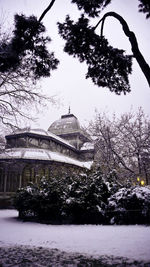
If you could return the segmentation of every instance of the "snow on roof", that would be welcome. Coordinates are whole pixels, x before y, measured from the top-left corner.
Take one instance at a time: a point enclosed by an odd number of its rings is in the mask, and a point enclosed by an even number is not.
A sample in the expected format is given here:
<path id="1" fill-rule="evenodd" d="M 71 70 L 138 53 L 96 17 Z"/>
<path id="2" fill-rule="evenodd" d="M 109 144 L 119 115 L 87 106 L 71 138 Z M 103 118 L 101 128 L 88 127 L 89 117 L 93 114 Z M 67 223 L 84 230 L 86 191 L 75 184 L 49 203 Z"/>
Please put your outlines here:
<path id="1" fill-rule="evenodd" d="M 21 129 L 17 130 L 11 134 L 6 136 L 6 138 L 11 136 L 12 138 L 12 135 L 18 135 L 27 133 L 39 135 L 41 136 L 41 134 L 44 138 L 44 136 L 46 137 L 50 137 L 64 144 L 65 144 L 70 147 L 75 149 L 76 148 L 72 145 L 66 140 L 58 136 L 51 132 L 41 129 L 37 129 L 23 128 L 25 129 Z"/>
<path id="2" fill-rule="evenodd" d="M 23 148 L 13 148 L 11 149 L 7 149 L 2 153 L 0 155 L 0 160 L 9 159 L 21 159 L 38 160 L 51 161 L 62 162 L 68 164 L 74 165 L 85 168 L 90 169 L 93 162 L 94 161 L 86 161 L 88 162 L 80 161 L 78 160 L 65 155 L 60 153 L 51 151 L 44 149 Z"/>
<path id="3" fill-rule="evenodd" d="M 81 148 L 81 150 L 89 150 L 94 149 L 94 144 L 91 142 L 86 142 L 86 144 L 85 142 Z"/>

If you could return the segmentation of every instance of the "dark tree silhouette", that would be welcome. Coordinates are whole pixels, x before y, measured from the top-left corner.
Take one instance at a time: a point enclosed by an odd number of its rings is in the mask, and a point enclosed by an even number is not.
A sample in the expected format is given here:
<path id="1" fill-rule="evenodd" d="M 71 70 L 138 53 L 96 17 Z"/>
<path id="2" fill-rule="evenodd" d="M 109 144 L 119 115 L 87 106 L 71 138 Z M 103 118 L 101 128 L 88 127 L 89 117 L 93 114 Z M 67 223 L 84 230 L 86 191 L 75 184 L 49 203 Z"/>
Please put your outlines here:
<path id="1" fill-rule="evenodd" d="M 107 17 L 111 16 L 115 18 L 121 23 L 123 30 L 125 34 L 129 39 L 131 46 L 134 58 L 136 59 L 138 63 L 146 78 L 149 85 L 150 87 L 150 68 L 148 64 L 146 62 L 144 58 L 139 49 L 137 40 L 135 35 L 134 32 L 130 31 L 130 30 L 127 23 L 126 22 L 120 15 L 114 12 L 107 12 L 103 17 L 96 26 L 95 29 L 99 24 L 101 22 L 102 22 L 101 33 L 102 36 L 103 34 L 103 28 L 105 20 Z"/>
<path id="2" fill-rule="evenodd" d="M 0 44 L 0 72 L 3 73 L 16 71 L 17 69 L 21 67 L 22 71 L 21 75 L 23 76 L 30 77 L 36 80 L 41 77 L 45 77 L 50 76 L 50 71 L 56 69 L 59 61 L 55 58 L 53 52 L 50 53 L 47 48 L 47 44 L 52 40 L 48 37 L 44 37 L 45 28 L 43 24 L 34 16 L 27 17 L 23 15 L 15 15 L 15 27 L 12 38 L 6 42 L 2 40 Z"/>
<path id="3" fill-rule="evenodd" d="M 93 17 L 99 16 L 99 15 L 102 10 L 103 9 L 113 1 L 111 0 L 95 0 L 91 1 L 83 0 L 73 0 L 70 2 L 75 3 L 76 3 L 79 9 L 82 10 L 90 16 Z M 149 18 L 150 16 L 150 1 L 148 0 L 137 0 L 141 3 L 137 6 L 139 7 L 139 12 L 146 13 L 146 18 Z"/>
<path id="4" fill-rule="evenodd" d="M 111 3 L 111 0 L 97 0 L 99 1 L 95 0 L 91 1 L 83 0 L 73 0 L 70 2 L 75 3 L 76 3 L 80 11 L 81 10 L 83 9 L 85 13 L 87 13 L 89 16 L 94 17 L 98 16 L 101 10 L 105 8 L 107 5 Z"/>
<path id="5" fill-rule="evenodd" d="M 66 42 L 64 50 L 69 54 L 79 58 L 80 62 L 85 61 L 88 67 L 86 78 L 90 77 L 95 84 L 103 87 L 107 87 L 112 91 L 118 94 L 122 93 L 130 92 L 130 88 L 128 75 L 131 73 L 131 60 L 133 56 L 136 59 L 150 86 L 150 69 L 139 49 L 135 34 L 131 32 L 125 20 L 121 16 L 114 12 L 107 12 L 94 28 L 89 25 L 89 20 L 82 15 L 76 23 L 74 22 L 67 16 L 65 23 L 58 23 L 60 35 L 66 40 Z M 14 35 L 9 42 L 1 42 L 0 47 L 0 72 L 6 73 L 9 69 L 14 70 L 21 66 L 22 68 L 22 75 L 29 75 L 35 80 L 43 76 L 45 77 L 50 75 L 51 70 L 56 69 L 59 61 L 54 56 L 53 52 L 49 53 L 46 47 L 47 43 L 51 39 L 47 37 L 43 37 L 43 35 L 45 28 L 41 22 L 46 14 L 52 7 L 56 0 L 51 0 L 49 6 L 44 11 L 38 21 L 35 16 L 26 17 L 23 15 L 15 15 L 15 26 Z M 123 50 L 110 46 L 107 39 L 103 35 L 103 28 L 105 20 L 108 16 L 115 17 L 122 25 L 124 33 L 127 35 L 131 44 L 133 55 L 126 55 Z M 111 0 L 95 0 L 91 1 L 83 0 L 71 0 L 71 2 L 77 5 L 79 9 L 84 11 L 84 13 L 90 17 L 98 17 L 101 10 L 111 3 Z M 150 4 L 149 0 L 139 0 L 139 11 L 145 13 L 148 19 L 150 16 Z M 98 36 L 94 31 L 101 23 L 101 36 Z"/>
<path id="6" fill-rule="evenodd" d="M 115 93 L 119 94 L 123 91 L 125 93 L 130 91 L 128 76 L 129 73 L 131 73 L 131 56 L 124 55 L 124 51 L 113 47 L 109 45 L 107 40 L 103 36 L 99 36 L 94 33 L 94 29 L 88 25 L 89 21 L 83 16 L 79 19 L 77 23 L 73 23 L 67 15 L 66 22 L 62 24 L 58 23 L 60 35 L 66 40 L 64 51 L 71 55 L 79 58 L 80 62 L 86 61 L 88 67 L 88 71 L 86 75 L 86 79 L 90 77 L 95 84 L 99 86 L 105 87 L 109 87 L 110 90 L 115 92 Z"/>
<path id="7" fill-rule="evenodd" d="M 130 91 L 129 79 L 128 76 L 131 72 L 131 60 L 133 56 L 136 59 L 142 71 L 146 78 L 150 87 L 150 68 L 144 58 L 139 49 L 137 40 L 135 34 L 130 30 L 126 21 L 120 15 L 115 12 L 107 12 L 94 28 L 89 25 L 89 20 L 82 15 L 77 22 L 72 21 L 69 16 L 66 17 L 66 21 L 63 23 L 58 23 L 59 33 L 63 38 L 66 42 L 64 49 L 68 54 L 79 58 L 80 62 L 85 61 L 88 67 L 86 78 L 91 78 L 94 83 L 95 84 L 102 87 L 107 87 L 113 92 L 119 94 L 122 92 L 125 94 Z M 115 18 L 121 23 L 124 33 L 128 37 L 131 44 L 133 55 L 125 55 L 125 51 L 113 47 L 109 45 L 108 41 L 103 35 L 103 30 L 105 19 L 110 16 Z M 110 4 L 111 0 L 96 0 L 92 1 L 80 0 L 71 0 L 71 2 L 77 4 L 79 10 L 83 10 L 89 17 L 95 17 L 99 16 L 100 11 Z M 148 18 L 150 14 L 150 3 L 146 0 L 140 0 L 139 11 L 147 14 L 146 17 Z M 46 10 L 42 13 L 40 20 L 43 18 L 53 5 L 56 0 L 52 0 L 50 4 Z M 98 36 L 94 31 L 101 23 L 101 36 Z"/>
<path id="8" fill-rule="evenodd" d="M 89 21 L 82 15 L 80 19 L 75 23 L 67 16 L 65 23 L 58 23 L 59 31 L 60 34 L 66 42 L 64 49 L 64 51 L 71 55 L 75 57 L 79 57 L 80 61 L 85 61 L 88 66 L 88 70 L 86 78 L 90 77 L 95 84 L 99 86 L 106 87 L 118 94 L 122 92 L 126 93 L 130 91 L 128 76 L 131 72 L 131 56 L 124 55 L 124 51 L 116 48 L 111 47 L 108 43 L 107 39 L 103 35 L 103 30 L 105 19 L 110 16 L 114 17 L 121 23 L 123 30 L 125 34 L 129 39 L 132 48 L 133 56 L 137 61 L 150 87 L 150 68 L 144 58 L 139 49 L 137 40 L 135 34 L 129 29 L 128 25 L 124 19 L 118 14 L 114 12 L 107 12 L 94 28 L 89 26 Z M 101 23 L 101 36 L 96 35 L 94 31 Z"/>
<path id="9" fill-rule="evenodd" d="M 140 4 L 139 5 L 139 11 L 145 13 L 146 13 L 146 18 L 149 18 L 150 16 L 150 1 L 148 0 L 139 0 Z"/>
<path id="10" fill-rule="evenodd" d="M 35 85 L 35 83 L 39 78 L 44 77 L 50 76 L 52 70 L 57 68 L 58 60 L 54 57 L 54 53 L 48 51 L 47 45 L 50 41 L 50 38 L 44 36 L 45 28 L 43 24 L 34 16 L 27 17 L 23 15 L 15 15 L 15 27 L 12 36 L 6 34 L 0 33 L 0 103 L 0 124 L 2 129 L 2 124 L 8 127 L 15 128 L 22 117 L 24 118 L 31 119 L 32 118 L 29 111 L 30 106 L 34 109 L 37 103 L 39 104 L 43 104 L 47 101 L 53 101 L 52 97 L 45 97 Z"/>
<path id="11" fill-rule="evenodd" d="M 100 13 L 106 6 L 110 4 L 112 0 L 94 0 L 90 1 L 84 0 L 71 0 L 71 2 L 76 4 L 79 10 L 83 10 L 87 15 L 91 17 L 95 17 L 99 16 Z M 146 18 L 149 18 L 150 16 L 150 1 L 148 0 L 138 0 L 140 3 L 138 7 L 139 7 L 139 12 L 147 13 L 146 14 Z M 44 11 L 41 16 L 39 20 L 40 21 L 43 19 L 46 14 L 51 8 L 56 1 L 57 0 L 51 0 L 50 4 L 49 5 Z"/>

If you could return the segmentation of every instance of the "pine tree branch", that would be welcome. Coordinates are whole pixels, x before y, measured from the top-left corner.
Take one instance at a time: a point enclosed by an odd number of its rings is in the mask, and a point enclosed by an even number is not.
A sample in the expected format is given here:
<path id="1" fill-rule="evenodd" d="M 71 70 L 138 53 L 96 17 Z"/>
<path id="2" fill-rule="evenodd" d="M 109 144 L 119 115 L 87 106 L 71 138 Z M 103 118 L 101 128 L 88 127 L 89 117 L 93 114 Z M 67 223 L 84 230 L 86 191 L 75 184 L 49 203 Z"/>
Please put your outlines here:
<path id="1" fill-rule="evenodd" d="M 150 68 L 146 61 L 145 60 L 139 49 L 137 40 L 135 35 L 134 32 L 130 31 L 127 22 L 123 19 L 124 18 L 115 12 L 107 12 L 103 17 L 97 24 L 94 28 L 94 30 L 98 27 L 101 22 L 102 22 L 101 29 L 101 35 L 103 35 L 103 31 L 105 19 L 109 16 L 115 17 L 121 24 L 124 32 L 125 34 L 129 39 L 131 46 L 133 54 L 139 65 L 142 71 L 146 78 L 149 85 L 150 87 Z"/>

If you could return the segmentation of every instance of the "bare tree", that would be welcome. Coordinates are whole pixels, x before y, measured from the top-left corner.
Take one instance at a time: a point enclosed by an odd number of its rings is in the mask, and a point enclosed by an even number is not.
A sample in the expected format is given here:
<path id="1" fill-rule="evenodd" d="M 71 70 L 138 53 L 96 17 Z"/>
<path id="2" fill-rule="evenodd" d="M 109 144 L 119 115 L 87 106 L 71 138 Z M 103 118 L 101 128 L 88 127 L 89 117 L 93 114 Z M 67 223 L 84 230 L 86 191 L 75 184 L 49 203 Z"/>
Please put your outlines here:
<path id="1" fill-rule="evenodd" d="M 37 106 L 44 105 L 49 102 L 54 103 L 55 101 L 54 96 L 46 97 L 41 91 L 39 86 L 37 86 L 37 80 L 38 80 L 31 70 L 32 66 L 32 58 L 32 54 L 26 54 L 19 63 L 18 65 L 13 66 L 13 63 L 15 64 L 15 61 L 11 62 L 11 56 L 13 53 L 12 45 L 13 35 L 12 30 L 5 30 L 5 26 L 2 20 L 0 27 L 0 59 L 2 59 L 0 62 L 0 125 L 2 129 L 2 124 L 6 126 L 13 127 L 19 127 L 19 122 L 22 117 L 24 118 L 31 119 L 32 117 L 31 112 L 31 108 L 37 108 Z M 39 38 L 39 47 L 45 39 Z M 37 63 L 38 61 L 38 53 L 37 55 Z M 44 77 L 44 73 L 40 75 Z M 24 17 L 22 18 L 26 21 Z M 36 46 L 33 48 L 36 49 Z"/>
<path id="2" fill-rule="evenodd" d="M 111 120 L 104 114 L 97 114 L 95 121 L 91 123 L 90 128 L 96 140 L 95 142 L 97 151 L 96 158 L 96 163 L 102 167 L 105 172 L 109 171 L 115 168 L 121 178 L 125 180 L 129 178 L 133 181 L 138 177 L 145 180 L 148 185 L 150 181 L 150 122 L 150 121 L 145 115 L 141 107 L 136 114 L 130 113 L 123 114 L 119 120 L 114 116 Z"/>
<path id="3" fill-rule="evenodd" d="M 123 143 L 124 145 L 124 149 L 123 156 L 128 160 L 128 164 L 130 164 L 133 171 L 140 177 L 144 177 L 145 180 L 148 185 L 148 166 L 146 163 L 148 159 L 149 157 L 150 159 L 150 121 L 145 115 L 142 109 L 140 108 L 137 114 L 133 114 L 131 113 L 122 115 L 120 122 L 118 125 L 119 131 L 122 136 Z"/>
<path id="4" fill-rule="evenodd" d="M 14 17 L 14 29 L 12 29 L 11 33 L 4 30 L 3 21 L 0 27 L 0 123 L 10 126 L 18 126 L 17 122 L 20 117 L 31 118 L 31 114 L 28 110 L 29 105 L 33 107 L 33 105 L 44 103 L 44 100 L 53 101 L 52 96 L 50 99 L 44 96 L 37 87 L 37 81 L 42 77 L 48 77 L 51 75 L 51 71 L 56 69 L 59 62 L 54 56 L 54 52 L 49 52 L 47 45 L 51 40 L 48 36 L 45 36 L 45 26 L 34 16 L 26 17 L 24 14 L 20 15 L 16 14 Z"/>
<path id="5" fill-rule="evenodd" d="M 5 74 L 1 73 L 0 76 L 0 121 L 4 124 L 10 126 L 16 126 L 16 128 L 18 124 L 17 121 L 18 121 L 20 117 L 32 118 L 32 116 L 30 112 L 28 112 L 30 106 L 32 105 L 36 106 L 38 104 L 44 104 L 44 102 L 48 99 L 43 95 L 42 95 L 36 86 L 28 79 L 20 75 L 19 69 L 15 72 L 8 72 Z M 50 100 L 53 101 L 52 97 Z"/>

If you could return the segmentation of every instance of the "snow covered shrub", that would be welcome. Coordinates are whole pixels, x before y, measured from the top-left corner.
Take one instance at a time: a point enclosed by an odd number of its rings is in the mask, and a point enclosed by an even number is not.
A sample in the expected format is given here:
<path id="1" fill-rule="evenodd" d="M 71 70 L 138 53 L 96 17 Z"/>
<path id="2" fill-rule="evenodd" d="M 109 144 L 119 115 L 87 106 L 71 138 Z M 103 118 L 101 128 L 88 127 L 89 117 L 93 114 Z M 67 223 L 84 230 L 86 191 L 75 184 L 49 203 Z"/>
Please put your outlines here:
<path id="1" fill-rule="evenodd" d="M 19 212 L 19 217 L 22 218 L 31 217 L 36 216 L 36 213 L 38 205 L 38 191 L 39 193 L 38 188 L 35 184 L 29 183 L 31 184 L 24 188 L 21 188 L 18 190 L 14 199 L 14 205 L 17 209 Z"/>
<path id="2" fill-rule="evenodd" d="M 137 187 L 126 188 L 122 188 L 116 193 L 109 198 L 108 208 L 107 211 L 110 217 L 110 221 L 111 223 L 122 224 L 149 224 L 150 222 L 150 188 L 146 187 L 145 187 L 135 186 Z"/>
<path id="3" fill-rule="evenodd" d="M 119 179 L 117 175 L 117 171 L 114 169 L 113 169 L 108 173 L 107 174 L 105 178 L 106 182 L 106 183 L 109 189 L 109 191 L 111 195 L 115 193 L 122 187 L 124 186 L 119 182 Z"/>
<path id="4" fill-rule="evenodd" d="M 39 201 L 38 209 L 37 210 L 38 218 L 41 220 L 55 221 L 55 222 L 60 220 L 61 202 L 61 190 L 59 186 L 58 180 L 55 178 L 53 178 L 49 181 L 48 182 L 45 178 L 43 179 L 42 179 L 40 184 L 39 187 L 38 197 Z"/>
<path id="5" fill-rule="evenodd" d="M 60 193 L 61 188 L 57 179 L 55 178 L 54 178 L 49 181 L 48 181 L 44 178 L 43 178 L 38 186 L 37 185 L 29 184 L 31 185 L 24 188 L 19 189 L 16 195 L 15 200 L 14 202 L 15 206 L 19 212 L 19 216 L 20 218 L 24 218 L 33 217 L 39 220 L 58 221 L 60 220 L 61 202 L 61 195 L 62 197 L 61 191 Z"/>
<path id="6" fill-rule="evenodd" d="M 43 220 L 48 221 L 52 223 L 66 223 L 83 224 L 87 223 L 94 224 L 98 224 L 107 223 L 107 217 L 105 213 L 106 207 L 107 209 L 108 199 L 112 193 L 116 192 L 117 189 L 116 184 L 111 181 L 109 181 L 110 177 L 112 178 L 114 174 L 111 173 L 107 182 L 105 180 L 103 175 L 99 169 L 87 174 L 73 175 L 70 177 L 55 177 L 48 180 L 42 179 L 38 186 L 31 184 L 25 188 L 18 190 L 15 200 L 15 206 L 19 211 L 19 216 L 22 218 L 31 217 L 32 216 L 36 218 L 41 221 Z"/>
<path id="7" fill-rule="evenodd" d="M 63 211 L 64 220 L 68 221 L 71 223 L 81 223 L 79 224 L 88 223 L 104 223 L 105 219 L 104 213 L 106 204 L 107 203 L 107 199 L 109 195 L 109 191 L 108 188 L 103 179 L 102 176 L 103 175 L 99 176 L 96 174 L 92 174 L 94 175 L 89 175 L 85 176 L 70 178 L 67 184 L 68 189 L 64 200 Z"/>

